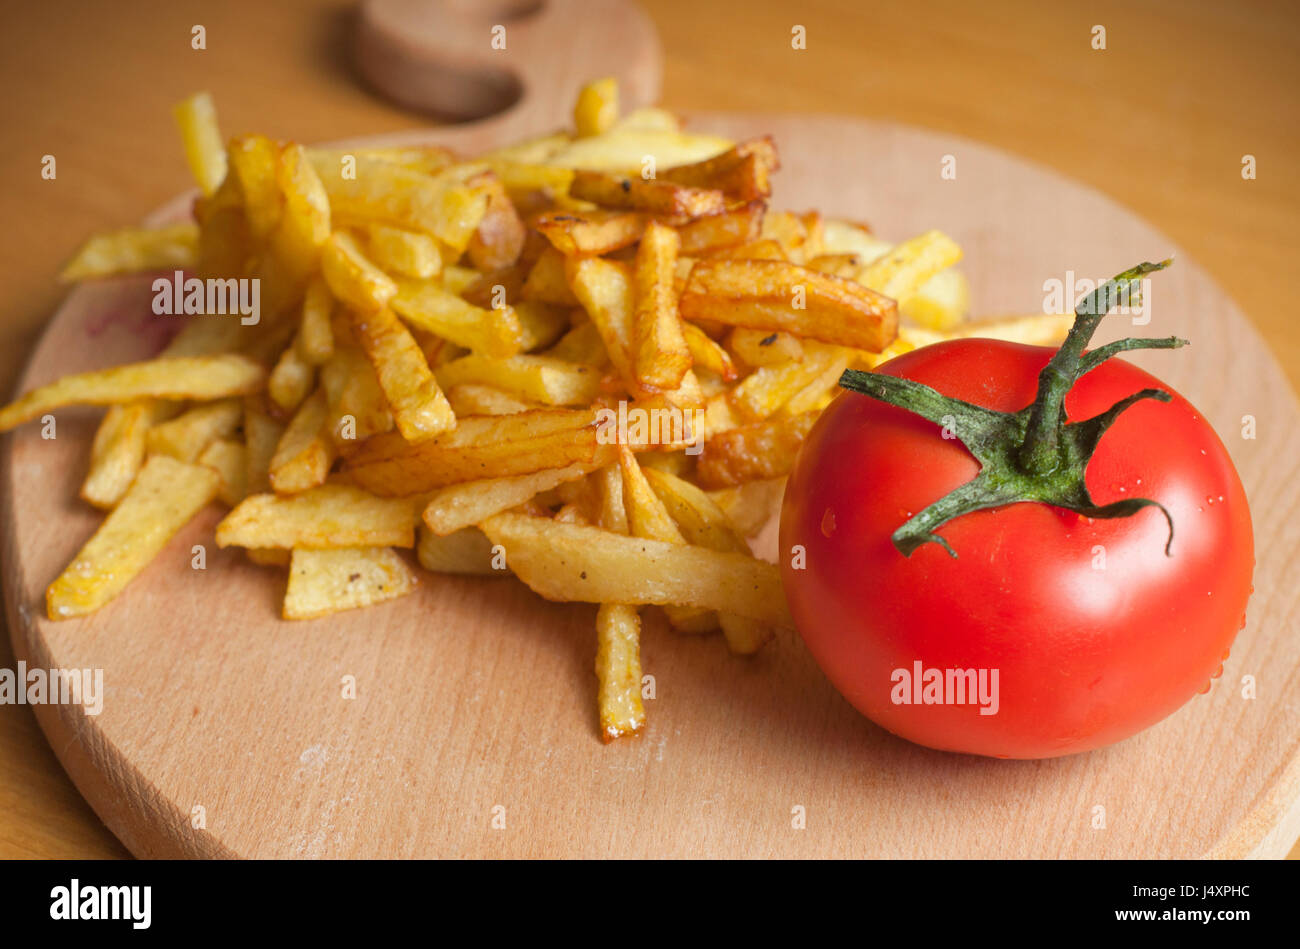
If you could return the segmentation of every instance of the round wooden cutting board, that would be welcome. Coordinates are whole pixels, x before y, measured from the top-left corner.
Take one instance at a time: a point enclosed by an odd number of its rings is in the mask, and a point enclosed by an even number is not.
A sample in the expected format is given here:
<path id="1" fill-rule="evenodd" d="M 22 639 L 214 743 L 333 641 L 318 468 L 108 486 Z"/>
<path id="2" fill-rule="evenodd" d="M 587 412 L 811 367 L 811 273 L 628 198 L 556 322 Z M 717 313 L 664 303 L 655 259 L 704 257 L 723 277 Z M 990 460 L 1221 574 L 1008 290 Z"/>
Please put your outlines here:
<path id="1" fill-rule="evenodd" d="M 43 591 L 94 529 L 101 516 L 75 499 L 99 412 L 61 410 L 53 441 L 31 424 L 10 436 L 3 466 L 5 592 L 16 654 L 32 666 L 103 669 L 103 713 L 91 718 L 80 707 L 36 706 L 38 718 L 72 779 L 112 830 L 140 856 L 353 857 L 734 856 L 757 857 L 1108 857 L 1281 856 L 1300 833 L 1300 644 L 1295 563 L 1300 559 L 1300 407 L 1259 337 L 1229 299 L 1187 258 L 1153 279 L 1150 324 L 1133 329 L 1127 317 L 1110 317 L 1107 335 L 1187 336 L 1189 349 L 1134 357 L 1196 402 L 1226 442 L 1252 499 L 1259 559 L 1248 622 L 1213 688 L 1159 725 L 1115 747 L 1052 761 L 1000 761 L 930 751 L 893 737 L 861 717 L 832 689 L 792 631 L 749 660 L 730 656 L 721 638 L 676 635 L 649 610 L 642 661 L 658 687 L 643 735 L 606 746 L 597 737 L 592 606 L 543 603 L 517 581 L 423 576 L 419 592 L 382 606 L 305 623 L 279 619 L 285 576 L 214 544 L 215 506 L 182 531 L 116 601 L 86 619 L 54 624 L 43 615 Z M 890 124 L 828 117 L 695 115 L 690 126 L 731 136 L 774 133 L 783 157 L 773 203 L 869 221 L 880 234 L 898 239 L 937 226 L 961 242 L 978 314 L 1040 311 L 1047 279 L 1106 277 L 1138 261 L 1178 254 L 1169 240 L 1097 192 L 973 142 Z M 65 373 L 150 356 L 158 345 L 147 277 L 103 282 L 75 290 L 52 321 L 21 383 L 22 391 Z M 421 133 L 429 141 L 486 146 L 490 130 Z M 190 568 L 194 544 L 207 546 L 207 570 Z M 955 181 L 940 176 L 945 155 L 955 158 Z M 347 676 L 356 677 L 356 698 L 342 696 Z M 1244 416 L 1253 416 L 1255 438 L 1243 438 Z M 1242 697 L 1245 676 L 1254 677 L 1254 698 Z"/>

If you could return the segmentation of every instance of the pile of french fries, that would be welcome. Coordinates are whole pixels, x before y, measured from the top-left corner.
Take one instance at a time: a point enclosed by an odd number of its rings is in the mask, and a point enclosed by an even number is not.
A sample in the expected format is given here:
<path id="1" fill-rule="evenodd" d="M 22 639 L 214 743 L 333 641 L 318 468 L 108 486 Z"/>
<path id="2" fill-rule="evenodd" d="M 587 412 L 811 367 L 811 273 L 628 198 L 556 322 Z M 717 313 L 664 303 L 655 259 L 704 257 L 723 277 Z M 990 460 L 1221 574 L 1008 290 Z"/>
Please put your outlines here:
<path id="1" fill-rule="evenodd" d="M 777 149 L 767 137 L 738 143 L 684 130 L 672 114 L 649 108 L 620 117 L 615 83 L 601 79 L 582 90 L 574 128 L 463 161 L 439 147 L 317 149 L 250 134 L 224 141 L 209 96 L 197 94 L 175 110 L 186 154 L 200 188 L 191 223 L 96 236 L 68 263 L 67 280 L 179 269 L 202 281 L 256 279 L 261 313 L 254 324 L 229 314 L 173 317 L 181 328 L 157 359 L 61 378 L 0 409 L 0 432 L 73 403 L 110 406 L 95 435 L 81 498 L 110 513 L 47 593 L 48 614 L 56 620 L 86 615 L 113 599 L 196 513 L 215 500 L 232 508 L 216 529 L 218 545 L 243 547 L 251 561 L 288 572 L 283 617 L 303 620 L 393 599 L 415 590 L 418 576 L 396 548 L 414 548 L 420 566 L 438 573 L 516 576 L 545 599 L 596 603 L 599 725 L 605 740 L 636 732 L 644 722 L 639 644 L 642 607 L 660 606 L 672 626 L 689 634 L 721 630 L 732 652 L 751 654 L 790 620 L 777 567 L 752 556 L 748 542 L 774 514 L 801 440 L 837 390 L 839 375 L 936 340 L 971 334 L 1054 344 L 1070 325 L 1068 315 L 971 322 L 958 245 L 936 230 L 893 245 L 860 224 L 768 208 Z M 619 407 L 682 422 L 610 436 L 601 423 Z"/>

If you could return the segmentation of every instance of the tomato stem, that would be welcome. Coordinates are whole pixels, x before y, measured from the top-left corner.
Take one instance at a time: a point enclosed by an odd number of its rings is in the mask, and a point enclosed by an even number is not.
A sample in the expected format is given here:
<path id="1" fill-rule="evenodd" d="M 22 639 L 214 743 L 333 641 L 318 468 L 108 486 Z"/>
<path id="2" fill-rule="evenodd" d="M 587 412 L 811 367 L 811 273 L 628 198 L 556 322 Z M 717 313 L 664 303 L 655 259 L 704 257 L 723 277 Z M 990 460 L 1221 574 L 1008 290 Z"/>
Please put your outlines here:
<path id="1" fill-rule="evenodd" d="M 1126 397 L 1098 416 L 1076 422 L 1065 421 L 1064 399 L 1078 379 L 1112 356 L 1139 348 L 1179 348 L 1188 342 L 1177 337 L 1120 339 L 1087 353 L 1086 348 L 1103 317 L 1117 304 L 1137 302 L 1142 276 L 1168 267 L 1170 260 L 1141 264 L 1121 273 L 1083 298 L 1075 309 L 1075 321 L 1064 343 L 1040 373 L 1036 400 L 1018 413 L 999 412 L 946 396 L 919 382 L 879 373 L 845 370 L 840 386 L 908 410 L 944 428 L 945 437 L 956 437 L 982 464 L 979 475 L 907 520 L 891 537 L 897 549 L 906 556 L 926 542 L 938 543 L 953 557 L 958 556 L 947 541 L 933 531 L 946 522 L 965 513 L 1023 501 L 1037 501 L 1098 518 L 1129 516 L 1152 505 L 1163 512 L 1170 528 L 1165 553 L 1172 556 L 1173 522 L 1168 510 L 1152 499 L 1133 498 L 1100 507 L 1093 502 L 1085 485 L 1085 471 L 1102 435 L 1127 408 L 1148 398 L 1167 403 L 1172 396 L 1160 389 L 1145 389 Z"/>

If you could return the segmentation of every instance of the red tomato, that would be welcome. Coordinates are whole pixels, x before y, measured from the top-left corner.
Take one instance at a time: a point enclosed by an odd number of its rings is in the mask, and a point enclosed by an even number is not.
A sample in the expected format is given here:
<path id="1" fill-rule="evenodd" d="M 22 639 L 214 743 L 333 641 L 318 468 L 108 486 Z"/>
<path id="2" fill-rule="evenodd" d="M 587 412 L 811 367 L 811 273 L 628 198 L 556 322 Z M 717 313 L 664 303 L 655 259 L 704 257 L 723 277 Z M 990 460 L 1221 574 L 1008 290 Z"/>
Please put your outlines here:
<path id="1" fill-rule="evenodd" d="M 1098 506 L 1131 497 L 1150 497 L 1166 506 L 1175 524 L 1170 557 L 1165 552 L 1169 524 L 1156 507 L 1113 519 L 1094 519 L 1041 503 L 1025 502 L 964 514 L 936 529 L 959 555 L 955 560 L 936 543 L 925 543 L 906 558 L 891 544 L 891 534 L 912 515 L 977 475 L 980 465 L 959 441 L 943 438 L 938 424 L 856 392 L 842 392 L 812 428 L 788 483 L 781 520 L 782 567 L 789 604 L 803 639 L 830 680 L 857 709 L 891 732 L 928 747 L 1000 757 L 1039 758 L 1081 752 L 1124 739 L 1170 715 L 1217 677 L 1244 619 L 1254 564 L 1252 527 L 1243 486 L 1220 439 L 1192 405 L 1175 393 L 1171 403 L 1141 402 L 1125 411 L 1103 436 L 1086 471 L 1086 485 Z M 1038 374 L 1054 350 L 973 338 L 932 345 L 894 359 L 877 371 L 922 382 L 949 396 L 1001 411 L 1016 412 L 1034 400 Z M 1089 418 L 1140 389 L 1167 385 L 1114 357 L 1078 380 L 1064 401 L 1069 419 Z M 957 684 L 946 670 L 987 670 L 990 693 L 997 670 L 997 709 L 989 715 L 953 690 L 939 693 L 945 704 L 904 704 L 898 699 L 926 697 L 896 672 L 914 673 L 918 664 Z M 805 551 L 804 569 L 798 569 L 797 546 Z"/>

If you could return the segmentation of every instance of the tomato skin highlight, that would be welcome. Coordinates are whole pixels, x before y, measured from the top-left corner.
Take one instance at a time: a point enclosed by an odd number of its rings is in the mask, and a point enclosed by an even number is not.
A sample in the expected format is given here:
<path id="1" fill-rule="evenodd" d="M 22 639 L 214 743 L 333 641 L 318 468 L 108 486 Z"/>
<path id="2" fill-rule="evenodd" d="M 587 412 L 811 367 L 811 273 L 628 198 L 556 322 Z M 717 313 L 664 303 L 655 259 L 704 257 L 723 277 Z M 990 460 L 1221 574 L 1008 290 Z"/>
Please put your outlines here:
<path id="1" fill-rule="evenodd" d="M 1163 388 L 1174 396 L 1169 404 L 1145 400 L 1126 410 L 1103 436 L 1087 470 L 1087 487 L 1098 506 L 1133 497 L 1153 498 L 1168 508 L 1175 525 L 1170 557 L 1164 554 L 1169 525 L 1156 507 L 1115 519 L 1095 519 L 1028 501 L 965 514 L 937 528 L 959 555 L 953 560 L 938 544 L 927 543 L 905 558 L 889 538 L 906 519 L 977 475 L 980 466 L 958 439 L 943 439 L 940 426 L 859 393 L 842 392 L 824 412 L 805 441 L 788 483 L 781 518 L 781 566 L 791 611 L 804 641 L 831 682 L 861 713 L 902 738 L 937 749 L 1008 758 L 1044 758 L 1086 751 L 1122 740 L 1162 720 L 1208 686 L 1244 622 L 1254 565 L 1252 526 L 1244 488 L 1220 439 L 1192 405 L 1153 376 L 1114 357 L 1079 379 L 1064 401 L 1070 420 L 1092 417 L 1141 388 Z M 962 339 L 924 347 L 883 364 L 877 371 L 920 381 L 949 396 L 1001 411 L 1016 412 L 1034 400 L 1038 374 L 1055 350 L 990 340 Z M 982 715 L 977 704 L 894 704 L 894 669 L 912 671 L 918 661 L 924 669 L 998 670 L 997 712 Z M 805 569 L 795 569 L 795 545 L 804 547 Z"/>

